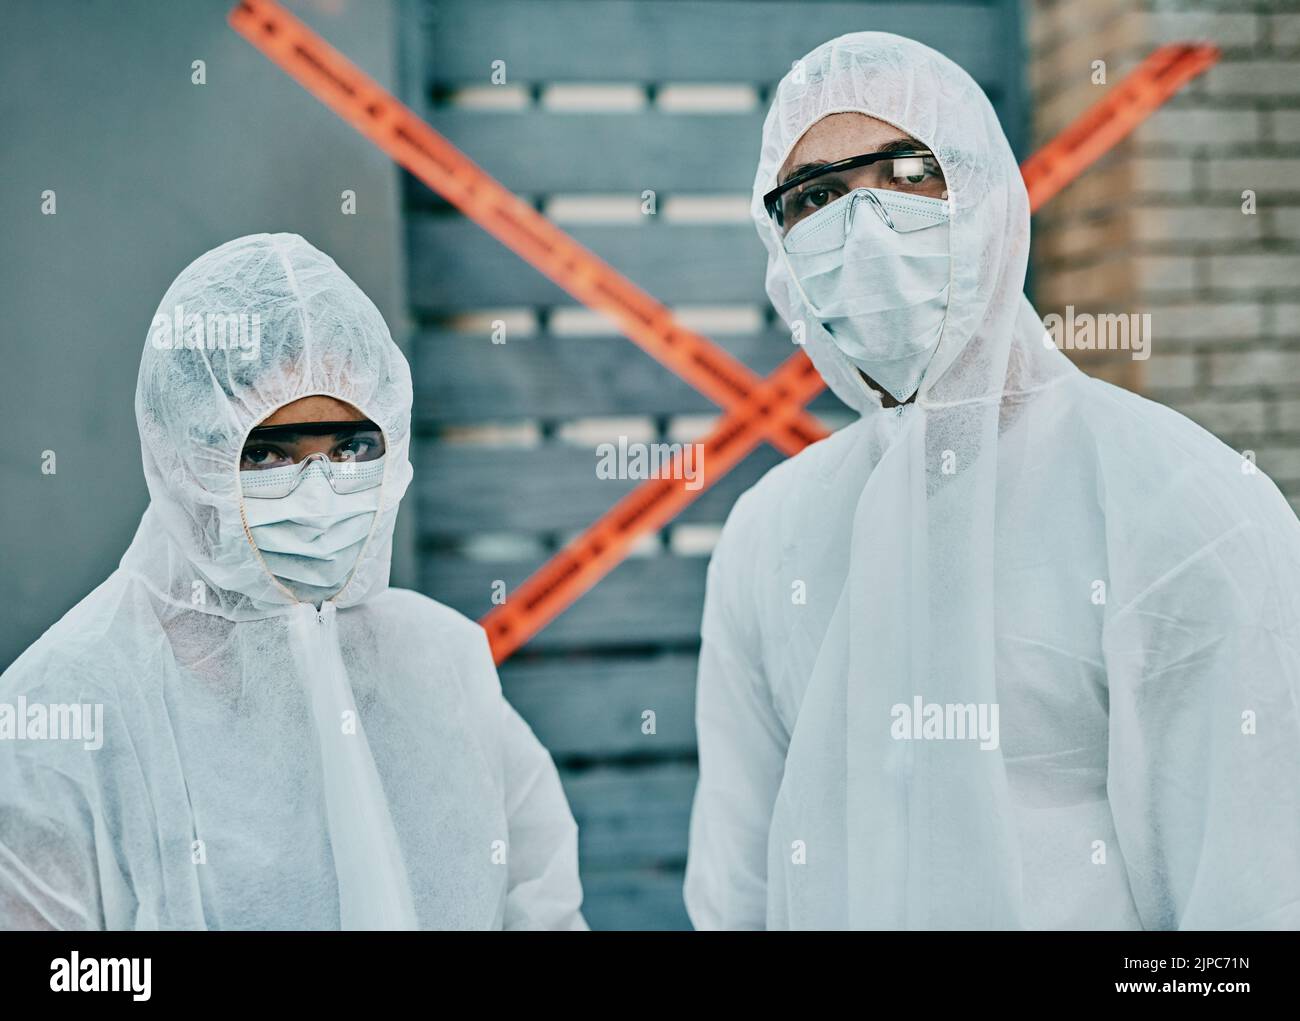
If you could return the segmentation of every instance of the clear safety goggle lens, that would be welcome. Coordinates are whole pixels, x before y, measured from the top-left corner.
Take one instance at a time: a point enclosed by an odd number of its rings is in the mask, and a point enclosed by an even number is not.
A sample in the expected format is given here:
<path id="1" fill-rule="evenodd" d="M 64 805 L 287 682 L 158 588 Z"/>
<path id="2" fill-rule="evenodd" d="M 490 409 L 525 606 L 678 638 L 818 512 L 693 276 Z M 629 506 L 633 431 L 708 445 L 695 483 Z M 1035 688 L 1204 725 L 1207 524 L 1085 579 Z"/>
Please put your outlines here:
<path id="1" fill-rule="evenodd" d="M 386 448 L 382 429 L 370 420 L 351 421 L 292 423 L 269 426 L 258 426 L 250 431 L 241 453 L 241 470 L 269 470 L 294 464 L 314 453 L 325 453 L 331 461 L 371 461 L 382 455 Z"/>
<path id="2" fill-rule="evenodd" d="M 240 472 L 241 491 L 245 497 L 257 499 L 283 498 L 291 494 L 314 473 L 322 475 L 335 492 L 340 495 L 359 492 L 382 484 L 386 458 L 382 455 L 376 459 L 365 461 L 332 461 L 323 454 L 315 453 L 298 463 L 264 470 L 245 470 Z"/>

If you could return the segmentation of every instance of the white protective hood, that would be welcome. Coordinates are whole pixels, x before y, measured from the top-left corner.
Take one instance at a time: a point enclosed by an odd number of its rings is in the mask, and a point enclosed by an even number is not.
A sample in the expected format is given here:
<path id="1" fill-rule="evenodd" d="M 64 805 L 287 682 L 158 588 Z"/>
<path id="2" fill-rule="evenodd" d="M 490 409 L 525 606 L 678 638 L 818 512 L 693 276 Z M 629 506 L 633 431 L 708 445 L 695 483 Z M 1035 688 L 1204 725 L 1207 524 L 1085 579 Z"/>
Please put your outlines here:
<path id="1" fill-rule="evenodd" d="M 1300 525 L 1269 479 L 1183 417 L 1081 374 L 1052 346 L 1023 289 L 1029 244 L 1029 205 L 1019 169 L 988 99 L 966 73 L 936 51 L 898 36 L 865 31 L 818 46 L 780 84 L 765 123 L 751 211 L 768 253 L 767 293 L 785 321 L 807 323 L 809 355 L 831 388 L 863 418 L 773 470 L 737 502 L 710 565 L 698 690 L 701 777 L 693 812 L 685 899 L 696 926 L 827 928 L 1186 927 L 1300 924 L 1300 728 L 1297 724 Z M 821 117 L 850 110 L 891 123 L 934 150 L 952 195 L 950 304 L 940 343 L 913 405 L 887 410 L 799 301 L 762 199 L 798 138 Z M 1000 722 L 998 742 L 901 736 L 894 726 L 924 706 L 971 706 Z M 1247 738 L 1242 713 L 1270 718 Z"/>
<path id="2" fill-rule="evenodd" d="M 574 825 L 550 757 L 502 696 L 484 634 L 476 624 L 418 594 L 387 588 L 394 519 L 412 474 L 409 453 L 412 390 L 408 366 L 376 308 L 331 259 L 294 234 L 240 237 L 205 254 L 183 271 L 162 299 L 158 316 L 257 315 L 259 343 L 225 348 L 170 346 L 156 319 L 144 346 L 136 402 L 150 504 L 119 569 L 41 638 L 0 678 L 0 704 L 102 706 L 102 747 L 32 736 L 0 741 L 0 928 L 415 928 L 582 927 Z M 281 405 L 311 394 L 328 394 L 354 405 L 383 429 L 388 444 L 380 510 L 352 578 L 335 597 L 318 607 L 295 600 L 267 571 L 244 526 L 239 479 L 240 451 L 251 428 Z M 87 507 L 118 494 L 83 494 Z"/>

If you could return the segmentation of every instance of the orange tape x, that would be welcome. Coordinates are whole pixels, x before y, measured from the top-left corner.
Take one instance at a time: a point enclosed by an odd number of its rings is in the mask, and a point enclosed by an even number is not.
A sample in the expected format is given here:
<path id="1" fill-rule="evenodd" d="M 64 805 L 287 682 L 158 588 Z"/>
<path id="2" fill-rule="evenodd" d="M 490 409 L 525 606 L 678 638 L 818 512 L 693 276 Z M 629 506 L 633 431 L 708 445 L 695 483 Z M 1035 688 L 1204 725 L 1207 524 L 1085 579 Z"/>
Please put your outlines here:
<path id="1" fill-rule="evenodd" d="M 764 380 L 728 353 L 676 321 L 672 312 L 515 196 L 295 17 L 271 0 L 243 0 L 230 14 L 231 25 L 282 69 L 395 160 L 475 222 L 587 306 L 611 317 L 632 341 L 726 410 L 703 443 L 703 464 L 708 466 L 706 485 L 717 481 L 765 439 L 789 456 L 827 433 L 803 407 L 824 388 L 824 382 L 801 350 Z M 703 491 L 704 486 L 689 490 L 677 463 L 643 483 L 521 584 L 506 602 L 482 618 L 499 664 L 599 581 L 623 559 L 640 536 L 663 527 Z M 1034 210 L 1069 183 L 1186 83 L 1218 60 L 1218 50 L 1210 45 L 1174 44 L 1158 48 L 1130 76 L 1021 167 Z"/>

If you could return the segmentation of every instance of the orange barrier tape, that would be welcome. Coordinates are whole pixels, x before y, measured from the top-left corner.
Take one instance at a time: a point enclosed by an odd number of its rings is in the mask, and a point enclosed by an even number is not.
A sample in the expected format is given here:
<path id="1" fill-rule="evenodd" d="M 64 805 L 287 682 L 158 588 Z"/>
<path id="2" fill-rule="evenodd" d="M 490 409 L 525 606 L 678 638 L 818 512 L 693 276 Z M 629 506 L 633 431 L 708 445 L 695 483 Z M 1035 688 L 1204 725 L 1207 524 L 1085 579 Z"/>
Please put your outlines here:
<path id="1" fill-rule="evenodd" d="M 647 479 L 516 588 L 504 603 L 482 617 L 497 664 L 503 661 L 618 565 L 641 535 L 660 529 L 711 485 L 715 483 L 826 386 L 807 356 L 801 353 L 788 359 L 760 387 L 759 418 L 738 410 L 724 414 L 704 441 L 696 464 L 704 466 L 699 488 L 689 489 L 679 470 L 680 456 L 656 478 Z"/>
<path id="2" fill-rule="evenodd" d="M 802 351 L 795 353 L 765 380 L 700 335 L 677 324 L 670 311 L 507 190 L 302 23 L 271 0 L 243 0 L 230 16 L 232 26 L 344 119 L 457 208 L 587 306 L 610 315 L 633 341 L 726 410 L 703 444 L 704 484 L 688 490 L 675 462 L 658 478 L 644 482 L 521 584 L 509 598 L 482 619 L 499 664 L 621 563 L 638 537 L 661 528 L 765 439 L 789 455 L 826 434 L 822 426 L 802 408 L 826 385 Z M 1161 46 L 1106 96 L 1021 166 L 1032 209 L 1037 209 L 1085 170 L 1186 83 L 1218 60 L 1219 50 L 1203 43 Z"/>
<path id="3" fill-rule="evenodd" d="M 1220 51 L 1214 45 L 1183 43 L 1160 46 L 1101 100 L 1078 118 L 1049 144 L 1026 160 L 1021 169 L 1034 208 L 1047 201 L 1126 136 L 1142 121 L 1170 98 L 1189 81 L 1209 68 L 1219 59 Z"/>

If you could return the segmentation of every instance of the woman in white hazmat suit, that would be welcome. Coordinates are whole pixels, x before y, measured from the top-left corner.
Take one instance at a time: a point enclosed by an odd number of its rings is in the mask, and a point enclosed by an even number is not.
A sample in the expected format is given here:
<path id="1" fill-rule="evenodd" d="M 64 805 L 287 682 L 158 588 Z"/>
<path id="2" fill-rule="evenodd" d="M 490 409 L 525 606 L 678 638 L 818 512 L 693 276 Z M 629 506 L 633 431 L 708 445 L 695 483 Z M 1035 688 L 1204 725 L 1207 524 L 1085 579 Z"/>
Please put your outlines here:
<path id="1" fill-rule="evenodd" d="M 412 393 L 408 366 L 376 308 L 332 260 L 295 235 L 260 235 L 234 239 L 187 266 L 164 296 L 141 362 L 136 407 L 151 503 L 118 570 L 41 638 L 0 678 L 0 703 L 103 706 L 102 743 L 62 740 L 0 741 L 0 928 L 239 929 L 582 928 L 575 827 L 550 756 L 503 697 L 484 634 L 476 624 L 419 594 L 388 588 L 394 519 L 413 472 L 408 458 Z M 309 399 L 356 410 L 382 433 L 382 458 L 347 466 L 319 456 L 269 472 L 250 471 L 245 441 L 261 421 Z M 158 329 L 211 315 L 257 317 L 242 346 L 210 346 L 212 334 L 159 339 Z"/>
<path id="2" fill-rule="evenodd" d="M 752 212 L 769 254 L 767 292 L 786 323 L 806 325 L 808 354 L 829 385 L 862 418 L 772 470 L 735 505 L 709 567 L 697 700 L 701 776 L 693 809 L 685 898 L 698 928 L 1300 928 L 1300 524 L 1274 484 L 1250 462 L 1175 412 L 1082 374 L 1055 348 L 1023 292 L 1030 218 L 1022 177 L 989 102 L 967 74 L 932 49 L 893 35 L 858 32 L 816 48 L 781 82 L 765 123 Z M 931 151 L 947 185 L 947 201 L 898 199 L 871 187 L 815 196 L 802 223 L 778 223 L 770 199 L 803 135 L 826 117 L 858 114 Z M 927 215 L 939 228 L 908 236 Z M 863 374 L 894 395 L 886 402 Z"/>

